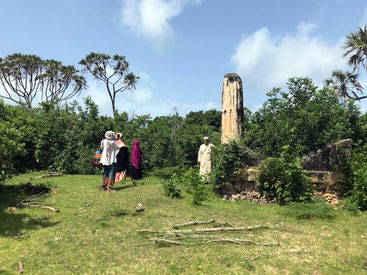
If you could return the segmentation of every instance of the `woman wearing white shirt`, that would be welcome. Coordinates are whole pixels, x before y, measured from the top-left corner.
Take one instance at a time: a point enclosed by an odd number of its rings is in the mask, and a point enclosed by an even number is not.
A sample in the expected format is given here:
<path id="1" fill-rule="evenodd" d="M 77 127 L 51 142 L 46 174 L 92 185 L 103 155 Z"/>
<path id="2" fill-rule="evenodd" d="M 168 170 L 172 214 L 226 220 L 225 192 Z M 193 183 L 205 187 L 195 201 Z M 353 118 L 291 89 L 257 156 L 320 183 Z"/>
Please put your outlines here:
<path id="1" fill-rule="evenodd" d="M 101 149 L 102 151 L 101 162 L 104 168 L 104 171 L 102 185 L 101 189 L 106 191 L 109 192 L 115 192 L 113 188 L 115 176 L 115 164 L 117 160 L 116 157 L 116 151 L 119 150 L 119 146 L 116 144 L 115 140 L 115 136 L 114 132 L 110 131 L 105 132 L 105 137 L 106 138 L 101 141 Z"/>

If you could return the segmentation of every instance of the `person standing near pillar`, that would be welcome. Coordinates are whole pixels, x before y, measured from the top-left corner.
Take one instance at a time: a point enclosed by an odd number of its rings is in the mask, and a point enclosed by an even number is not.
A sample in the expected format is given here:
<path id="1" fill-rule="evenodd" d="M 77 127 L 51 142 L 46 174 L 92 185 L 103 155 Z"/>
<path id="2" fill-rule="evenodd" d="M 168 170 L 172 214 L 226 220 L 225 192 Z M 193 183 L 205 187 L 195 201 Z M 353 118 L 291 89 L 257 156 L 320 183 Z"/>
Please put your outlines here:
<path id="1" fill-rule="evenodd" d="M 204 181 L 208 181 L 207 177 L 210 172 L 211 172 L 211 153 L 213 149 L 215 146 L 209 142 L 209 138 L 208 137 L 204 137 L 203 139 L 204 143 L 200 146 L 198 154 L 198 163 L 200 166 L 200 175 L 203 179 Z"/>

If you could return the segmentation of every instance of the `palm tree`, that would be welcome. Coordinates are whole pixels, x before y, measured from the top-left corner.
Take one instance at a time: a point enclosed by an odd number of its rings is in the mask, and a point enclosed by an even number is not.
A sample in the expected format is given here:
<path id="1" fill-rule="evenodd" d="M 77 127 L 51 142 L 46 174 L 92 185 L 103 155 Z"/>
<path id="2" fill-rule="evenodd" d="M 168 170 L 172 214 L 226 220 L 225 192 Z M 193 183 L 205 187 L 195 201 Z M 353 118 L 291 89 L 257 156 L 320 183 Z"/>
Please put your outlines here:
<path id="1" fill-rule="evenodd" d="M 326 86 L 330 87 L 338 93 L 340 97 L 344 98 L 345 99 L 351 99 L 360 100 L 366 98 L 367 98 L 367 96 L 358 96 L 358 93 L 362 94 L 363 92 L 363 88 L 361 84 L 359 83 L 358 78 L 358 74 L 349 72 L 343 72 L 339 70 L 335 70 L 337 71 L 333 71 L 331 77 L 327 79 L 326 80 L 325 82 Z"/>
<path id="2" fill-rule="evenodd" d="M 353 72 L 355 72 L 361 64 L 367 71 L 367 26 L 361 27 L 355 32 L 350 33 L 346 38 L 344 45 L 344 48 L 347 50 L 343 56 L 348 58 L 348 64 L 353 67 Z"/>

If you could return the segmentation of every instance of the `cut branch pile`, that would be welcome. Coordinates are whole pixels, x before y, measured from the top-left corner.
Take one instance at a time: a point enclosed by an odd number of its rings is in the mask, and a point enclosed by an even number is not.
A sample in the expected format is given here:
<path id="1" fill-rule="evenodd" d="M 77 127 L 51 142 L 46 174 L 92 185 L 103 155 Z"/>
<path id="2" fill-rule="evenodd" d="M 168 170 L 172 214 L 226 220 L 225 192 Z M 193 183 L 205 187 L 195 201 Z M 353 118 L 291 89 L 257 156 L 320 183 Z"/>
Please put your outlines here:
<path id="1" fill-rule="evenodd" d="M 185 223 L 173 225 L 174 230 L 160 230 L 142 229 L 137 232 L 148 234 L 148 241 L 137 245 L 148 245 L 154 243 L 161 245 L 192 245 L 199 244 L 222 243 L 226 243 L 250 245 L 269 246 L 279 246 L 279 243 L 261 243 L 246 239 L 226 237 L 215 235 L 219 233 L 236 232 L 250 233 L 254 230 L 259 229 L 266 229 L 270 227 L 266 225 L 260 225 L 245 227 L 234 227 L 233 225 L 230 227 L 208 228 L 180 229 L 180 227 L 193 226 L 207 224 L 215 224 L 215 219 L 205 221 L 192 221 Z M 222 223 L 223 225 L 227 225 L 229 223 Z"/>
<path id="2" fill-rule="evenodd" d="M 29 197 L 28 197 L 17 204 L 16 205 L 17 208 L 26 207 L 34 207 L 41 208 L 55 212 L 59 212 L 59 210 L 53 207 L 45 205 L 39 203 L 39 199 L 45 194 L 45 192 L 41 192 L 37 194 Z"/>

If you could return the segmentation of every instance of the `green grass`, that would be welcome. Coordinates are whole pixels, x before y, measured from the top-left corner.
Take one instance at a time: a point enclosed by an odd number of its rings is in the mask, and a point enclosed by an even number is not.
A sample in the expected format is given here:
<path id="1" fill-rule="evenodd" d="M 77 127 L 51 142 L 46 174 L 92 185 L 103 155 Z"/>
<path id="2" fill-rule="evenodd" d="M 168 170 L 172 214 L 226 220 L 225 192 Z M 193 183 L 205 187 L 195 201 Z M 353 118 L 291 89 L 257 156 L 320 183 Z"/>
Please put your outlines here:
<path id="1" fill-rule="evenodd" d="M 367 274 L 367 219 L 364 213 L 356 215 L 341 209 L 326 209 L 319 211 L 298 206 L 259 205 L 245 201 L 233 203 L 213 197 L 202 206 L 196 207 L 189 204 L 190 196 L 184 192 L 184 199 L 174 199 L 165 197 L 160 178 L 147 177 L 133 187 L 131 181 L 116 184 L 117 193 L 108 194 L 99 190 L 101 177 L 76 175 L 32 180 L 33 185 L 44 185 L 52 188 L 51 194 L 45 199 L 43 203 L 52 204 L 61 211 L 56 213 L 36 208 L 24 208 L 10 213 L 7 208 L 23 199 L 25 195 L 19 187 L 21 183 L 25 183 L 40 173 L 35 173 L 18 176 L 5 183 L 0 198 L 0 274 L 16 274 L 18 261 L 23 262 L 24 274 L 80 274 L 177 274 L 181 273 L 192 274 L 281 274 Z M 195 220 L 208 220 L 214 218 L 218 222 L 228 222 L 238 226 L 249 226 L 261 224 L 271 225 L 270 229 L 257 230 L 252 234 L 241 232 L 221 235 L 253 240 L 257 242 L 268 243 L 278 242 L 281 246 L 264 247 L 252 245 L 216 244 L 179 246 L 137 245 L 146 241 L 146 236 L 136 232 L 141 229 L 171 229 L 174 224 Z M 142 214 L 135 213 L 135 207 L 140 201 L 146 209 Z M 13 239 L 16 234 L 29 235 L 28 237 Z"/>

